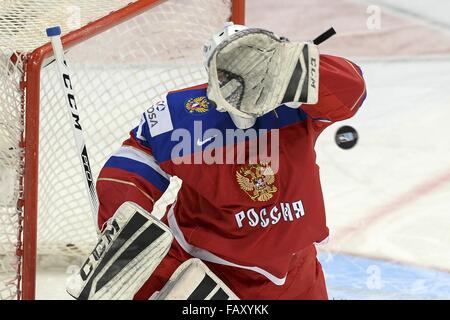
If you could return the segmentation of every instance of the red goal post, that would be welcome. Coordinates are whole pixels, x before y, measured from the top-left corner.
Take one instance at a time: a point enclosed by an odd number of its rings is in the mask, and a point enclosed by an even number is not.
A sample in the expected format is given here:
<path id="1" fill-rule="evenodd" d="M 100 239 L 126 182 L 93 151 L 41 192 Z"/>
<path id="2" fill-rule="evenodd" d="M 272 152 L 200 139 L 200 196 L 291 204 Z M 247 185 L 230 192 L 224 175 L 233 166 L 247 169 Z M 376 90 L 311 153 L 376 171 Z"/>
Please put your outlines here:
<path id="1" fill-rule="evenodd" d="M 38 188 L 40 187 L 38 179 L 40 124 L 41 81 L 42 77 L 41 72 L 44 63 L 52 54 L 51 44 L 47 43 L 30 52 L 17 54 L 18 58 L 22 59 L 23 70 L 20 81 L 20 89 L 23 95 L 21 101 L 23 116 L 24 128 L 21 141 L 19 145 L 24 151 L 21 156 L 20 160 L 23 164 L 23 175 L 19 182 L 19 195 L 17 201 L 17 208 L 21 214 L 18 224 L 18 237 L 16 254 L 19 258 L 17 265 L 17 277 L 16 281 L 17 289 L 17 298 L 28 300 L 35 298 L 36 284 L 36 268 L 38 227 Z M 154 0 L 139 0 L 106 15 L 77 29 L 63 35 L 62 40 L 65 49 L 70 48 L 121 23 L 157 6 L 166 1 Z M 230 19 L 236 23 L 244 24 L 245 0 L 231 0 L 231 15 Z"/>

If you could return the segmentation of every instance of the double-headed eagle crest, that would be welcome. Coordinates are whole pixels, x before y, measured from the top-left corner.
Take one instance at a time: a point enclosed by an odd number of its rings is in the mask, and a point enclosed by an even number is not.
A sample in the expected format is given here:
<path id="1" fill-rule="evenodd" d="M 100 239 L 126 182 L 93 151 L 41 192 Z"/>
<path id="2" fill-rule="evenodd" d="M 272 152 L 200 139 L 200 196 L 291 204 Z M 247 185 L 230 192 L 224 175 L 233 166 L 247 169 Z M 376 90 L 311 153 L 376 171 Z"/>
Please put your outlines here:
<path id="1" fill-rule="evenodd" d="M 188 112 L 193 113 L 204 113 L 208 111 L 209 110 L 207 97 L 201 96 L 200 97 L 192 98 L 187 101 L 185 106 Z"/>
<path id="2" fill-rule="evenodd" d="M 272 198 L 274 193 L 278 190 L 276 186 L 272 185 L 275 183 L 275 175 L 271 167 L 267 164 L 262 163 L 260 164 L 251 164 L 241 168 L 236 171 L 236 178 L 239 185 L 242 190 L 254 201 L 260 201 L 262 202 L 267 201 Z"/>

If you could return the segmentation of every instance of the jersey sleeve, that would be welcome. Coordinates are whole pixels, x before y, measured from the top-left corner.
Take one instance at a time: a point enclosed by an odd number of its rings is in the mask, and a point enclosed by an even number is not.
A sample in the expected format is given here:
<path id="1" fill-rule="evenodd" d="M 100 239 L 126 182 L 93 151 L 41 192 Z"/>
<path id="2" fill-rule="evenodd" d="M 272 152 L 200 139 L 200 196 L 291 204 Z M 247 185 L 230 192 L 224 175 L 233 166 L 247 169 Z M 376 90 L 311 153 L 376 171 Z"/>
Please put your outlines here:
<path id="1" fill-rule="evenodd" d="M 154 204 L 162 195 L 169 186 L 170 179 L 170 175 L 164 172 L 154 157 L 151 149 L 145 137 L 144 131 L 147 130 L 147 123 L 145 113 L 141 121 L 140 125 L 132 130 L 129 137 L 116 152 L 112 154 L 103 167 L 98 177 L 96 186 L 99 202 L 98 223 L 101 230 L 104 224 L 115 212 L 118 207 L 123 203 L 127 201 L 131 201 L 136 203 L 151 213 Z"/>
<path id="2" fill-rule="evenodd" d="M 319 99 L 317 104 L 311 105 L 303 104 L 299 107 L 310 116 L 314 122 L 317 129 L 320 131 L 327 126 L 338 121 L 347 119 L 353 116 L 361 106 L 366 96 L 366 88 L 365 83 L 361 69 L 355 64 L 343 58 L 329 55 L 321 55 L 320 61 L 319 92 Z"/>

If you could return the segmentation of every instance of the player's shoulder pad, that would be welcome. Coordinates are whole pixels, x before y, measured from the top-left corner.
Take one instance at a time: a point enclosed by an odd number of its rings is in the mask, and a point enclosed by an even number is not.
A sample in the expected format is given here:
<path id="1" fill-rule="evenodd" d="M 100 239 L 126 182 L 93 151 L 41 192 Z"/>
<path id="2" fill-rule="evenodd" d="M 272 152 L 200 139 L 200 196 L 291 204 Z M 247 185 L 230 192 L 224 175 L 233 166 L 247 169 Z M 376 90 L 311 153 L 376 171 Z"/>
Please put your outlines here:
<path id="1" fill-rule="evenodd" d="M 209 111 L 210 107 L 206 97 L 207 84 L 197 86 L 174 91 L 168 92 L 164 100 L 157 101 L 148 108 L 144 114 L 145 121 L 148 127 L 149 138 L 153 138 L 170 132 L 179 127 L 184 127 L 183 123 L 192 115 L 205 113 Z"/>

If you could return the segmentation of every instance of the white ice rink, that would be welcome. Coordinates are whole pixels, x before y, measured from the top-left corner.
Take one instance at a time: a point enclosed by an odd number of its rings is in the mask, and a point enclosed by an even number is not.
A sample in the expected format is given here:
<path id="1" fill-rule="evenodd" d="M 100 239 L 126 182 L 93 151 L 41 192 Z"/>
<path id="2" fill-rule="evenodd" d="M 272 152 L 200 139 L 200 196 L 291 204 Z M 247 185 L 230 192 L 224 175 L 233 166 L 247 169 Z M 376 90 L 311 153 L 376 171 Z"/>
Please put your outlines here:
<path id="1" fill-rule="evenodd" d="M 450 202 L 450 129 L 444 122 L 450 115 L 450 92 L 444 88 L 450 83 L 450 59 L 377 62 L 360 62 L 367 82 L 368 96 L 363 107 L 355 118 L 334 125 L 328 129 L 318 141 L 317 150 L 331 236 L 330 241 L 324 249 L 334 252 L 374 258 L 401 263 L 405 269 L 397 268 L 397 280 L 405 276 L 402 289 L 418 285 L 418 281 L 429 290 L 429 297 L 450 298 Z M 358 144 L 351 150 L 340 150 L 333 141 L 335 130 L 344 123 L 356 128 L 359 134 Z M 392 276 L 393 266 L 372 260 L 369 264 L 361 262 L 367 279 L 379 268 L 381 283 Z M 433 282 L 437 272 L 414 274 L 408 266 L 419 266 L 446 271 Z M 404 292 L 396 297 L 427 297 L 425 292 Z M 380 290 L 367 290 L 371 297 L 385 298 L 391 296 Z M 350 267 L 359 273 L 357 262 L 353 261 L 347 268 L 348 282 L 353 283 Z M 331 262 L 324 267 L 331 274 L 335 273 Z M 433 291 L 433 286 L 439 286 L 440 295 Z M 328 284 L 334 284 L 331 278 Z"/>
<path id="2" fill-rule="evenodd" d="M 329 227 L 331 232 L 329 243 L 320 247 L 320 259 L 324 267 L 331 299 L 450 299 L 450 126 L 446 123 L 450 117 L 450 51 L 446 51 L 450 46 L 450 3 L 444 0 L 424 1 L 370 1 L 371 4 L 389 4 L 381 12 L 386 15 L 386 22 L 391 24 L 393 39 L 397 36 L 395 24 L 414 30 L 421 34 L 437 34 L 436 47 L 430 48 L 431 54 L 418 53 L 421 40 L 431 43 L 433 39 L 416 38 L 411 33 L 410 48 L 391 49 L 403 52 L 398 55 L 385 54 L 389 49 L 367 48 L 366 54 L 360 54 L 358 38 L 352 43 L 356 48 L 340 46 L 339 41 L 347 41 L 352 32 L 366 34 L 370 39 L 371 33 L 364 29 L 368 1 L 335 1 L 335 5 L 350 6 L 356 20 L 343 22 L 345 17 L 339 17 L 339 11 L 317 5 L 316 9 L 330 14 L 329 21 L 321 21 L 320 25 L 308 30 L 325 29 L 336 22 L 347 34 L 341 38 L 337 37 L 325 48 L 331 53 L 334 45 L 338 52 L 359 52 L 353 60 L 362 67 L 367 84 L 367 100 L 354 119 L 335 124 L 326 130 L 319 139 L 316 147 L 321 174 Z M 280 28 L 294 36 L 297 28 L 282 17 L 288 11 L 301 17 L 301 6 L 305 1 L 278 1 L 280 10 L 271 9 L 270 17 L 265 13 L 273 2 L 268 0 L 247 0 L 249 24 L 271 27 L 284 21 Z M 37 297 L 41 299 L 67 299 L 63 285 L 72 269 L 48 264 L 39 269 Z M 352 150 L 340 150 L 334 142 L 335 131 L 344 124 L 353 126 L 359 132 L 359 141 Z M 382 28 L 376 36 L 389 38 L 390 33 L 384 34 Z M 379 41 L 380 48 L 392 44 Z M 318 0 L 319 5 L 331 2 Z M 302 34 L 308 34 L 305 27 Z"/>

